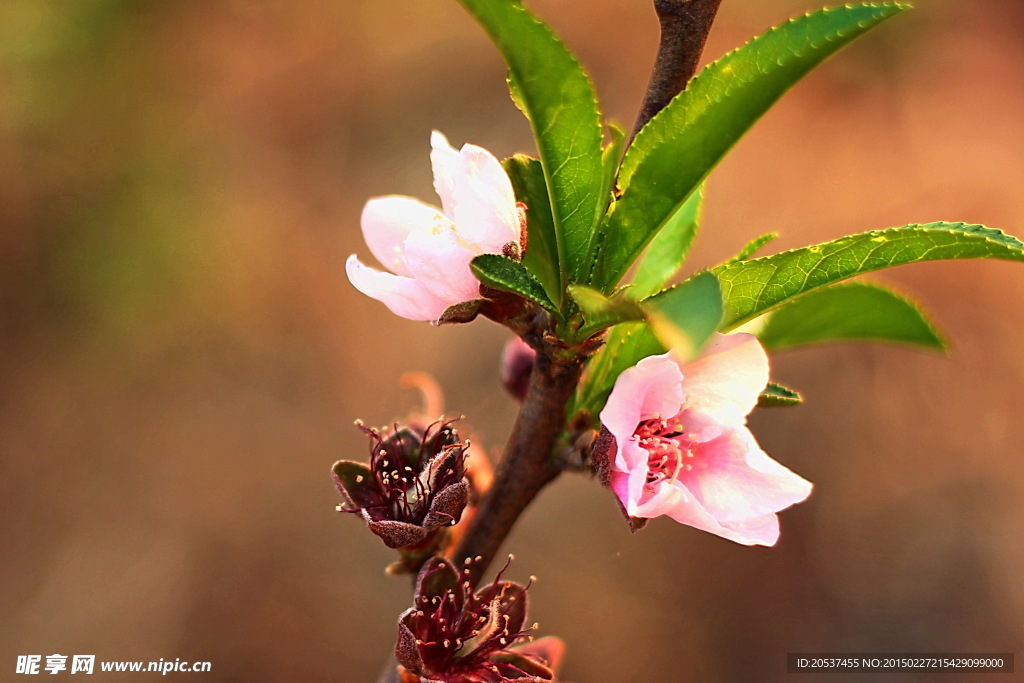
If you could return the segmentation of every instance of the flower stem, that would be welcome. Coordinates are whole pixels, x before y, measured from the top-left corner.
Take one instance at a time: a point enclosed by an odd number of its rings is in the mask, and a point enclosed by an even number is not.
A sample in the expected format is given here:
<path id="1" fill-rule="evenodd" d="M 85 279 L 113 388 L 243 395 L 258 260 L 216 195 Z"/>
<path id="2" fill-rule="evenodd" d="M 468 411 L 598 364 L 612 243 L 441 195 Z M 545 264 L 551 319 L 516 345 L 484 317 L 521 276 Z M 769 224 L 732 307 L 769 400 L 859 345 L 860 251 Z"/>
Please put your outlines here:
<path id="1" fill-rule="evenodd" d="M 646 94 L 631 136 L 630 142 L 644 125 L 660 111 L 680 92 L 684 89 L 695 74 L 709 33 L 719 7 L 721 0 L 654 0 L 654 4 L 661 26 L 661 37 L 658 53 Z"/>
<path id="2" fill-rule="evenodd" d="M 473 518 L 452 559 L 457 563 L 473 558 L 470 571 L 473 582 L 478 582 L 492 561 L 520 515 L 541 489 L 561 473 L 561 467 L 551 459 L 555 441 L 564 428 L 565 408 L 577 385 L 583 366 L 583 356 L 546 341 L 537 333 L 525 337 L 538 351 L 527 394 L 515 422 L 492 485 Z"/>

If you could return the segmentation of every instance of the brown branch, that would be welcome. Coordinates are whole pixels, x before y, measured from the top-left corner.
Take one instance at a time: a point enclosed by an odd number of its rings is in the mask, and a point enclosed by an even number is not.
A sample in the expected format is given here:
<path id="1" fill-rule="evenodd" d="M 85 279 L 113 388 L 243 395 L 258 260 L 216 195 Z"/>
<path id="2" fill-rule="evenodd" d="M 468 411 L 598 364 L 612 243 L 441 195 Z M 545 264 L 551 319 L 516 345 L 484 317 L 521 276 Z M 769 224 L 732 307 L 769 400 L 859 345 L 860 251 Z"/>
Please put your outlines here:
<path id="1" fill-rule="evenodd" d="M 556 341 L 547 341 L 544 337 L 546 315 L 535 321 L 535 330 L 523 336 L 538 352 L 527 393 L 515 422 L 494 480 L 453 555 L 453 561 L 460 565 L 466 558 L 475 558 L 470 569 L 472 583 L 478 583 L 521 514 L 543 487 L 557 477 L 563 470 L 550 459 L 556 439 L 564 428 L 566 406 L 578 383 L 586 356 L 595 349 L 587 347 L 568 351 Z M 398 683 L 397 663 L 391 652 L 377 683 Z"/>
<path id="2" fill-rule="evenodd" d="M 646 94 L 631 136 L 631 141 L 643 126 L 660 111 L 680 92 L 684 89 L 695 74 L 709 33 L 719 7 L 721 0 L 654 0 L 654 4 L 661 26 L 661 38 L 658 53 Z"/>
<path id="3" fill-rule="evenodd" d="M 538 352 L 527 395 L 517 417 L 497 471 L 494 482 L 473 518 L 454 554 L 454 561 L 460 563 L 472 557 L 471 575 L 475 583 L 480 580 L 520 515 L 542 488 L 560 474 L 561 468 L 550 460 L 555 441 L 564 428 L 565 408 L 577 385 L 583 366 L 582 354 L 567 352 L 556 344 L 545 341 L 538 335 L 526 336 Z"/>

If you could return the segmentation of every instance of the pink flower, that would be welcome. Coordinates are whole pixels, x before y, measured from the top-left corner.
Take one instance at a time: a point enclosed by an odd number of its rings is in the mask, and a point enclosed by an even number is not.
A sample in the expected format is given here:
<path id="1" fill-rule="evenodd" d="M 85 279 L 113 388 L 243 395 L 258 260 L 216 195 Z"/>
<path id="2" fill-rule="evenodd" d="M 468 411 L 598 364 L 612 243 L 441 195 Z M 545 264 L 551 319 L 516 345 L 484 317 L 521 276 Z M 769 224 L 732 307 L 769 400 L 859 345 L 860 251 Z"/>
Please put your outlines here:
<path id="1" fill-rule="evenodd" d="M 442 210 L 402 195 L 370 199 L 362 212 L 361 223 L 364 238 L 371 252 L 390 272 L 384 272 L 365 266 L 354 254 L 347 259 L 346 270 L 350 281 L 361 292 L 384 303 L 395 314 L 412 320 L 437 321 L 450 306 L 480 298 L 479 283 L 469 267 L 474 256 L 487 253 L 519 255 L 523 229 L 511 182 L 497 159 L 483 148 L 468 144 L 456 151 L 441 133 L 434 131 L 431 138 L 434 187 L 441 199 Z"/>
<path id="2" fill-rule="evenodd" d="M 756 338 L 748 334 L 718 335 L 700 357 L 683 365 L 670 353 L 646 358 L 620 375 L 600 416 L 605 429 L 605 447 L 596 449 L 606 482 L 613 488 L 628 518 L 651 518 L 662 515 L 745 545 L 775 545 L 780 531 L 776 512 L 806 499 L 812 484 L 764 454 L 744 422 L 747 414 L 753 409 L 768 380 L 768 358 Z"/>

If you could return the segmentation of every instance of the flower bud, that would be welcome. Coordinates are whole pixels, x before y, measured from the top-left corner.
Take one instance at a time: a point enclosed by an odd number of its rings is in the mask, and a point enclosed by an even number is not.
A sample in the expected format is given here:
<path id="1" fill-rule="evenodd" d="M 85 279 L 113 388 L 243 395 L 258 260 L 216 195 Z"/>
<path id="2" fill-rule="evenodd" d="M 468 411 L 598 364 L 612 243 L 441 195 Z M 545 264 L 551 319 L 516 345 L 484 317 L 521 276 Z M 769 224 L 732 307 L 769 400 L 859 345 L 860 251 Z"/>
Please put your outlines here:
<path id="1" fill-rule="evenodd" d="M 520 338 L 516 336 L 506 344 L 503 351 L 501 361 L 501 378 L 504 388 L 519 401 L 524 401 L 529 386 L 530 378 L 536 357 L 536 351 Z"/>

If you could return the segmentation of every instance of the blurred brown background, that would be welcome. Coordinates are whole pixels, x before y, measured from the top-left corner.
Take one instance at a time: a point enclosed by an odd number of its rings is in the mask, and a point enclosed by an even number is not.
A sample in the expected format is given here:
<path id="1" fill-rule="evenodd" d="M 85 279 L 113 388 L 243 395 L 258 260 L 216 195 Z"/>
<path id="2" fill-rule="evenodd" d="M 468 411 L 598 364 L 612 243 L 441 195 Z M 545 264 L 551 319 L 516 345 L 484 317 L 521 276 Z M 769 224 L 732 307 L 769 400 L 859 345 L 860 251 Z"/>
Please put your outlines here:
<path id="1" fill-rule="evenodd" d="M 363 457 L 366 445 L 351 421 L 386 424 L 415 404 L 396 382 L 406 370 L 430 371 L 443 383 L 449 413 L 465 413 L 491 449 L 501 447 L 515 407 L 496 387 L 496 361 L 506 333 L 486 321 L 442 330 L 398 319 L 348 286 L 342 260 L 363 247 L 357 221 L 366 197 L 395 192 L 432 199 L 427 140 L 432 127 L 503 154 L 533 150 L 527 126 L 507 99 L 499 57 L 451 0 L 230 1 L 8 0 L 0 4 L 0 463 L 0 680 L 10 679 L 17 654 L 96 654 L 99 659 L 210 660 L 217 681 L 372 681 L 393 642 L 396 616 L 410 601 L 405 582 L 382 575 L 391 554 L 354 519 L 338 514 L 328 466 L 339 457 Z M 778 356 L 776 377 L 806 393 L 805 407 L 755 414 L 751 422 L 767 451 L 818 486 L 809 501 L 783 514 L 783 538 L 775 549 L 750 549 L 662 520 L 633 537 L 621 522 L 610 494 L 581 477 L 566 477 L 542 495 L 506 546 L 517 555 L 510 578 L 541 577 L 530 593 L 540 632 L 569 640 L 566 677 L 579 683 L 670 681 L 773 681 L 783 679 L 787 651 L 1019 652 L 1024 641 L 1024 426 L 1019 405 L 1024 384 L 1024 267 L 1003 261 L 908 266 L 875 277 L 913 295 L 931 311 L 953 341 L 951 357 L 897 348 L 846 345 Z M 761 122 L 713 176 L 695 265 L 726 257 L 756 234 L 779 230 L 778 250 L 871 228 L 942 219 L 980 222 L 1024 236 L 1024 8 L 1006 0 L 919 0 L 919 8 L 892 21 L 815 72 Z M 649 2 L 532 0 L 588 65 L 611 118 L 631 124 L 654 53 L 657 28 Z M 711 59 L 816 1 L 725 2 L 706 54 Z"/>

